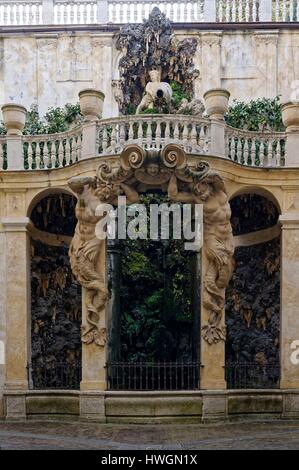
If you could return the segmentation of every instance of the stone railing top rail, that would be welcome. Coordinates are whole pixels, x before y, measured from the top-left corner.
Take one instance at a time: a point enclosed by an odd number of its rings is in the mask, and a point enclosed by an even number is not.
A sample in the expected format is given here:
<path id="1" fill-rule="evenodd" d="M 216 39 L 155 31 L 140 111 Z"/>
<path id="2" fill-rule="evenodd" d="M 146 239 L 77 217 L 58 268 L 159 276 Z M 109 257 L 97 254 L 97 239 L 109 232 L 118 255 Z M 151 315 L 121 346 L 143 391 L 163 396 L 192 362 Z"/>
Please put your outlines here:
<path id="1" fill-rule="evenodd" d="M 156 6 L 172 21 L 179 23 L 243 23 L 249 22 L 253 23 L 266 22 L 299 22 L 299 0 L 170 0 L 161 0 L 157 2 L 149 0 L 28 0 L 0 0 L 0 26 L 49 25 L 110 24 L 137 23 L 148 17 L 152 9 Z"/>
<path id="2" fill-rule="evenodd" d="M 229 136 L 233 136 L 237 138 L 256 139 L 265 139 L 269 138 L 284 139 L 287 137 L 287 133 L 282 131 L 283 132 L 279 132 L 270 130 L 248 131 L 250 130 L 236 128 L 226 125 L 226 134 Z"/>

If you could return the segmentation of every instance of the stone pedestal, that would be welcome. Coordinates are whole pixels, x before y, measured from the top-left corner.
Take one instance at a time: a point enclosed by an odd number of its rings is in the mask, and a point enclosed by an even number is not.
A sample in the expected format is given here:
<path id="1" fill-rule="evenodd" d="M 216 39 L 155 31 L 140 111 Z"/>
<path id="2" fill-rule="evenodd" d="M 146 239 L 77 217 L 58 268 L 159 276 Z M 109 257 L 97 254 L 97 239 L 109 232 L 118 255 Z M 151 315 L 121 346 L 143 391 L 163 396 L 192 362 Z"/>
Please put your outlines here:
<path id="1" fill-rule="evenodd" d="M 93 421 L 104 423 L 106 422 L 105 411 L 105 400 L 104 393 L 92 392 L 80 393 L 80 420 Z"/>
<path id="2" fill-rule="evenodd" d="M 27 365 L 30 348 L 30 260 L 29 254 L 30 240 L 27 232 L 27 228 L 30 223 L 29 217 L 2 217 L 1 222 L 5 232 L 6 244 L 6 268 L 4 281 L 6 288 L 6 367 L 5 390 L 28 390 Z"/>
<path id="3" fill-rule="evenodd" d="M 299 212 L 291 212 L 280 215 L 280 221 L 282 229 L 281 271 L 281 336 L 280 340 L 281 358 L 281 378 L 280 387 L 283 389 L 299 389 L 299 316 L 297 313 L 298 309 L 299 285 Z"/>

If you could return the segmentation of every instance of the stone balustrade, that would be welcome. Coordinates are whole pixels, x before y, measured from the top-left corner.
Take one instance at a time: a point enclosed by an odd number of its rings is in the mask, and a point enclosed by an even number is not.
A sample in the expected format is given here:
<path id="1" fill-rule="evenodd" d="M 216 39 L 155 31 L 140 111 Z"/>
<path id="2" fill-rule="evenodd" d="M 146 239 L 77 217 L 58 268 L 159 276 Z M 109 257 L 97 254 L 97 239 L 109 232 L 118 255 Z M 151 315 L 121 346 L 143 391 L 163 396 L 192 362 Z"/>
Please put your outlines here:
<path id="1" fill-rule="evenodd" d="M 123 150 L 125 146 L 133 143 L 145 148 L 161 148 L 169 143 L 180 144 L 188 154 L 208 156 L 216 156 L 227 159 L 244 166 L 257 167 L 273 167 L 294 166 L 294 162 L 288 165 L 286 156 L 288 139 L 294 139 L 294 133 L 282 132 L 255 132 L 234 128 L 218 122 L 212 119 L 183 115 L 146 115 L 122 116 L 109 119 L 99 120 L 93 123 L 87 122 L 69 131 L 55 134 L 0 136 L 0 170 L 53 170 L 74 164 L 84 158 L 88 158 L 92 155 L 101 157 L 117 155 Z M 8 144 L 12 145 L 11 138 L 15 145 L 19 143 L 23 153 L 16 163 L 15 155 L 11 166 Z M 221 136 L 221 126 L 224 126 L 224 144 L 216 151 L 213 139 L 218 140 L 217 133 Z M 94 134 L 87 133 L 84 142 L 84 133 L 94 129 Z M 89 140 L 94 135 L 94 143 Z"/>
<path id="2" fill-rule="evenodd" d="M 285 155 L 287 134 L 282 132 L 255 132 L 237 129 L 227 126 L 226 128 L 225 141 L 225 157 L 231 160 L 242 165 L 256 167 L 279 167 L 285 165 Z"/>
<path id="3" fill-rule="evenodd" d="M 137 116 L 129 116 L 99 121 L 98 128 L 98 139 L 99 155 L 111 155 L 120 153 L 126 145 L 134 143 L 144 148 L 161 148 L 165 145 L 172 143 L 181 144 L 187 153 L 209 155 L 211 151 L 210 120 L 206 119 L 189 116 L 179 115 L 141 115 Z"/>
<path id="4" fill-rule="evenodd" d="M 29 0 L 0 0 L 0 25 L 4 26 L 21 25 L 74 24 L 120 24 L 129 22 L 133 23 L 142 22 L 143 18 L 148 18 L 150 12 L 156 5 L 172 21 L 179 23 L 193 22 L 208 23 L 278 22 L 297 22 L 299 17 L 299 0 L 164 0 L 157 2 L 150 0 Z"/>

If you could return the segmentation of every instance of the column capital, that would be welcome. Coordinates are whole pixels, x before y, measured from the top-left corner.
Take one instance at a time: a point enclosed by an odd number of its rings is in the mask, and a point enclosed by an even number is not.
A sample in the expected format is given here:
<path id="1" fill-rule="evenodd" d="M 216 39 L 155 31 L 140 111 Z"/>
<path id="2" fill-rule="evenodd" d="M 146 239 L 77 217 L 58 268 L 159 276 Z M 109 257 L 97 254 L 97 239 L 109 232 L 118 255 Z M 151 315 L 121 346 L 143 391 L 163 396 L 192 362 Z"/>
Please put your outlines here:
<path id="1" fill-rule="evenodd" d="M 0 222 L 4 228 L 4 232 L 27 232 L 30 227 L 32 224 L 30 218 L 26 217 L 1 217 Z"/>

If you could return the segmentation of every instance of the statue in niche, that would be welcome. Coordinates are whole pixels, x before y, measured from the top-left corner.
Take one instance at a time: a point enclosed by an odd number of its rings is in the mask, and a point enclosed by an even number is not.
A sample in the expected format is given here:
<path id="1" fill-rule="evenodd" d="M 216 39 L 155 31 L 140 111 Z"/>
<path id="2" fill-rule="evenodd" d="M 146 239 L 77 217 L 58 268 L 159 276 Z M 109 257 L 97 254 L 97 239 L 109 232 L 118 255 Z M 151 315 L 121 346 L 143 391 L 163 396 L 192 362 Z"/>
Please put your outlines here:
<path id="1" fill-rule="evenodd" d="M 193 95 L 194 78 L 198 76 L 198 70 L 195 70 L 194 59 L 198 42 L 194 37 L 190 38 L 185 38 L 179 41 L 172 33 L 172 26 L 169 20 L 157 7 L 154 7 L 150 14 L 148 19 L 139 24 L 127 24 L 123 25 L 117 37 L 116 44 L 117 50 L 121 51 L 122 56 L 119 62 L 120 84 L 123 96 L 123 100 L 120 106 L 120 112 L 125 115 L 129 110 L 136 109 L 142 100 L 143 92 L 148 81 L 148 75 L 150 71 L 157 70 L 161 71 L 160 82 L 168 82 L 172 81 L 181 85 L 182 91 L 185 95 L 192 97 Z"/>
<path id="2" fill-rule="evenodd" d="M 231 211 L 224 185 L 222 178 L 216 173 L 210 172 L 199 181 L 192 185 L 189 192 L 180 192 L 178 189 L 177 179 L 176 175 L 172 175 L 169 183 L 168 194 L 172 200 L 190 203 L 196 203 L 203 204 L 204 230 L 204 243 L 203 247 L 208 263 L 206 270 L 204 282 L 203 300 L 203 304 L 209 313 L 209 317 L 208 324 L 202 326 L 202 337 L 210 344 L 217 343 L 218 341 L 225 340 L 226 334 L 225 327 L 221 326 L 221 320 L 225 303 L 225 289 L 229 282 L 233 272 L 234 262 L 233 264 L 234 244 L 232 230 L 230 222 L 231 215 Z"/>
<path id="3" fill-rule="evenodd" d="M 172 94 L 172 90 L 169 84 L 165 82 L 161 82 L 161 73 L 157 70 L 151 70 L 149 74 L 151 81 L 147 83 L 145 90 L 145 94 L 142 99 L 136 110 L 136 114 L 138 114 L 145 109 L 154 109 L 154 106 L 157 101 L 164 99 L 167 105 L 170 106 L 171 102 Z"/>
<path id="4" fill-rule="evenodd" d="M 81 328 L 81 338 L 83 343 L 89 344 L 94 343 L 98 346 L 105 346 L 107 339 L 107 333 L 106 328 L 101 327 L 101 322 L 104 312 L 108 295 L 106 284 L 106 273 L 98 267 L 100 263 L 105 263 L 106 249 L 106 241 L 96 237 L 95 229 L 100 217 L 96 216 L 96 209 L 102 203 L 109 202 L 117 204 L 117 196 L 123 191 L 131 202 L 137 202 L 138 198 L 138 194 L 125 184 L 121 183 L 118 185 L 111 184 L 109 185 L 101 183 L 97 178 L 85 177 L 73 177 L 69 182 L 69 186 L 76 194 L 78 199 L 76 207 L 76 216 L 78 220 L 74 236 L 71 243 L 69 253 L 72 271 L 78 281 L 86 290 L 86 296 L 85 300 L 86 308 L 86 316 Z"/>

